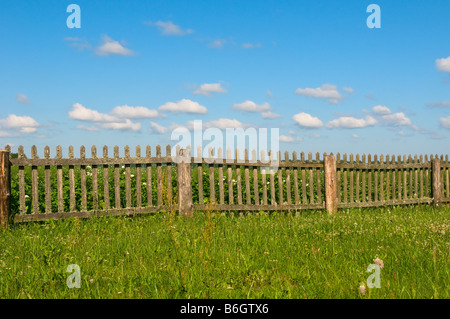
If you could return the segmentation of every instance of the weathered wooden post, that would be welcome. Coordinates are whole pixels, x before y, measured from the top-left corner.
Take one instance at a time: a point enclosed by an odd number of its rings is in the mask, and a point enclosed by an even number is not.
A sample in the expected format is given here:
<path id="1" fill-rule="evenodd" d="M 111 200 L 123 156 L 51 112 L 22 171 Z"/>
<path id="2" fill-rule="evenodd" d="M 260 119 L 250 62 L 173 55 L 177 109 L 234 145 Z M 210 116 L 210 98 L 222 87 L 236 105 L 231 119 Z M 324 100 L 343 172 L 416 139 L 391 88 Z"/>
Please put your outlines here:
<path id="1" fill-rule="evenodd" d="M 432 161 L 432 187 L 433 203 L 434 207 L 439 207 L 441 203 L 441 170 L 440 159 L 436 157 Z"/>
<path id="2" fill-rule="evenodd" d="M 181 215 L 188 217 L 193 217 L 192 189 L 191 180 L 191 163 L 190 148 L 186 149 L 188 150 L 180 149 L 177 157 L 177 178 L 178 200 L 178 210 Z"/>
<path id="3" fill-rule="evenodd" d="M 326 208 L 330 215 L 337 212 L 337 191 L 336 168 L 336 158 L 332 155 L 325 155 L 324 158 L 324 164 L 325 186 L 325 192 Z"/>
<path id="4" fill-rule="evenodd" d="M 0 228 L 6 229 L 9 223 L 10 209 L 11 182 L 10 177 L 10 163 L 9 159 L 10 155 L 10 150 L 0 150 Z"/>

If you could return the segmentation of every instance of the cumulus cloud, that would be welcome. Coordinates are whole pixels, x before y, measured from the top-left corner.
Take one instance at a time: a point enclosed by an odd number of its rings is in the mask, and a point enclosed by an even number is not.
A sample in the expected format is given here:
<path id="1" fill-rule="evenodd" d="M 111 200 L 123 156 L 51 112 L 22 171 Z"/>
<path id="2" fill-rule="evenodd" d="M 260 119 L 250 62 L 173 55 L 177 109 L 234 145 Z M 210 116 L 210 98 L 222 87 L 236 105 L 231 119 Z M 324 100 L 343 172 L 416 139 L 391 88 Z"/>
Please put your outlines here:
<path id="1" fill-rule="evenodd" d="M 266 111 L 268 112 L 262 112 L 261 114 L 262 118 L 269 119 L 273 119 L 281 117 L 281 115 L 279 114 L 274 113 L 270 111 Z"/>
<path id="2" fill-rule="evenodd" d="M 338 90 L 336 85 L 327 84 L 323 84 L 321 87 L 315 88 L 298 88 L 295 92 L 296 94 L 301 95 L 308 96 L 316 98 L 327 98 L 330 104 L 338 104 L 340 99 L 344 98 L 344 96 L 340 94 Z"/>
<path id="3" fill-rule="evenodd" d="M 322 122 L 319 118 L 311 116 L 310 114 L 303 112 L 296 114 L 293 116 L 293 120 L 299 125 L 306 128 L 318 128 L 322 127 L 323 123 Z"/>
<path id="4" fill-rule="evenodd" d="M 95 110 L 90 109 L 85 107 L 79 103 L 75 103 L 72 107 L 72 109 L 69 113 L 69 117 L 76 120 L 92 122 L 113 122 L 118 121 L 118 118 L 114 116 L 107 114 L 101 113 Z"/>
<path id="5" fill-rule="evenodd" d="M 450 129 L 450 116 L 449 116 L 445 118 L 440 118 L 439 120 L 441 127 L 448 129 Z"/>
<path id="6" fill-rule="evenodd" d="M 126 118 L 130 119 L 135 118 L 153 118 L 161 116 L 161 114 L 156 110 L 147 108 L 142 106 L 138 106 L 134 107 L 132 106 L 125 105 L 121 106 L 117 106 L 112 110 L 111 114 L 117 117 L 122 118 Z"/>
<path id="7" fill-rule="evenodd" d="M 377 105 L 372 108 L 373 113 L 385 124 L 391 126 L 410 126 L 414 128 L 415 127 L 412 123 L 410 119 L 402 112 L 396 113 L 392 113 L 392 112 L 388 107 L 380 105 Z"/>
<path id="8" fill-rule="evenodd" d="M 327 129 L 328 128 L 343 128 L 347 129 L 358 128 L 362 128 L 375 125 L 378 121 L 376 119 L 370 116 L 365 117 L 367 118 L 361 119 L 347 116 L 343 116 L 331 121 L 326 124 Z"/>
<path id="9" fill-rule="evenodd" d="M 145 24 L 158 27 L 159 30 L 162 35 L 175 36 L 179 36 L 191 34 L 195 31 L 191 29 L 182 29 L 180 26 L 176 25 L 171 21 L 158 21 L 154 23 L 149 21 L 143 23 L 145 23 Z"/>
<path id="10" fill-rule="evenodd" d="M 11 130 L 22 133 L 33 133 L 37 131 L 37 128 L 41 125 L 37 121 L 32 118 L 28 116 L 18 116 L 14 114 L 9 114 L 6 119 L 0 119 L 0 130 L 4 131 L 7 135 L 5 136 L 13 136 L 5 130 Z"/>
<path id="11" fill-rule="evenodd" d="M 200 86 L 200 87 L 193 91 L 195 92 L 192 93 L 208 96 L 213 96 L 213 93 L 227 93 L 227 90 L 222 87 L 220 83 L 206 83 L 201 85 Z"/>
<path id="12" fill-rule="evenodd" d="M 450 73 L 450 56 L 446 58 L 436 59 L 435 64 L 436 62 L 436 67 L 439 71 L 443 72 L 447 72 Z"/>
<path id="13" fill-rule="evenodd" d="M 152 131 L 158 134 L 164 134 L 170 129 L 169 127 L 165 127 L 155 122 L 151 121 L 150 124 L 152 128 Z"/>
<path id="14" fill-rule="evenodd" d="M 31 104 L 31 103 L 26 95 L 22 93 L 20 93 L 16 95 L 16 100 L 18 103 Z"/>
<path id="15" fill-rule="evenodd" d="M 353 94 L 355 91 L 353 88 L 349 87 L 344 87 L 343 90 L 348 93 Z"/>
<path id="16" fill-rule="evenodd" d="M 279 137 L 279 141 L 282 142 L 287 142 L 289 143 L 294 142 L 294 138 L 290 136 L 284 135 L 280 135 Z"/>
<path id="17" fill-rule="evenodd" d="M 118 41 L 116 41 L 105 35 L 103 37 L 103 44 L 96 48 L 96 54 L 102 56 L 114 55 L 118 55 L 129 56 L 134 55 L 133 51 L 130 50 L 121 45 Z"/>
<path id="18" fill-rule="evenodd" d="M 190 113 L 203 114 L 207 113 L 207 109 L 206 107 L 199 104 L 198 102 L 192 101 L 188 99 L 183 99 L 175 103 L 173 102 L 168 102 L 163 105 L 162 105 L 157 108 L 161 111 L 168 111 L 174 113 Z"/>
<path id="19" fill-rule="evenodd" d="M 203 128 L 207 129 L 208 128 L 218 128 L 224 130 L 228 128 L 235 128 L 233 129 L 250 127 L 253 125 L 245 124 L 235 119 L 221 118 L 220 119 L 207 122 L 206 122 L 202 124 Z M 188 122 L 188 125 L 194 123 L 192 122 Z"/>
<path id="20" fill-rule="evenodd" d="M 232 109 L 237 110 L 239 110 L 247 112 L 255 112 L 257 113 L 270 111 L 272 109 L 271 108 L 270 104 L 266 102 L 260 105 L 256 104 L 255 102 L 248 100 L 241 103 L 233 105 Z"/>
<path id="21" fill-rule="evenodd" d="M 105 129 L 110 130 L 131 131 L 140 131 L 141 129 L 141 124 L 139 123 L 135 123 L 128 119 L 124 122 L 113 122 L 103 123 L 99 124 L 99 126 Z"/>

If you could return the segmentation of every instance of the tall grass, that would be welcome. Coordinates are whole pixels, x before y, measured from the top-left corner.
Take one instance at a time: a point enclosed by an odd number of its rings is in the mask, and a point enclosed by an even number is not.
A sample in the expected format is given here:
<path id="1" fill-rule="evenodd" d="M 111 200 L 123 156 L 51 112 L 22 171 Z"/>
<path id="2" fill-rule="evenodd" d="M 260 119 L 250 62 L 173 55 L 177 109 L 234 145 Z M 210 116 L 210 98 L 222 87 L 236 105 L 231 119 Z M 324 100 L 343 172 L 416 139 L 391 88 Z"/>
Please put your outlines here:
<path id="1" fill-rule="evenodd" d="M 248 214 L 241 217 L 215 213 L 211 210 L 196 212 L 194 218 L 188 219 L 177 216 L 173 210 L 148 216 L 91 218 L 84 220 L 74 219 L 12 225 L 11 229 L 0 231 L 0 298 L 450 298 L 450 207 L 436 209 L 426 206 L 407 207 L 343 210 L 332 216 L 320 211 L 303 211 L 296 216 L 273 213 Z M 366 289 L 364 296 L 359 291 L 359 287 L 371 273 L 366 273 L 367 265 L 374 263 L 375 258 L 383 259 L 384 267 L 381 271 L 381 288 Z M 66 271 L 68 264 L 78 264 L 81 269 L 81 288 L 69 289 L 65 282 L 69 275 Z"/>

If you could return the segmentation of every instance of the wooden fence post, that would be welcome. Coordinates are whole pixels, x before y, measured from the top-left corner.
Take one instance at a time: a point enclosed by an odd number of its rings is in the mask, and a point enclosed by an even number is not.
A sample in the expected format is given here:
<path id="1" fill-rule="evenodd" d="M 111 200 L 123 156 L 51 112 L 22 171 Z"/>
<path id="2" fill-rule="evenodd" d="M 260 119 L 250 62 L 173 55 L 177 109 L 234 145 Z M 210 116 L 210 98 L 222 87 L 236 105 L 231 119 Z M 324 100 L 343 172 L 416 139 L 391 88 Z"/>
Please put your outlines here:
<path id="1" fill-rule="evenodd" d="M 180 214 L 189 217 L 193 216 L 192 188 L 191 179 L 191 162 L 190 149 L 188 148 L 187 150 L 181 149 L 179 151 L 177 163 L 177 179 L 178 201 L 178 209 Z"/>
<path id="2" fill-rule="evenodd" d="M 439 207 L 441 203 L 441 170 L 440 159 L 436 157 L 432 161 L 432 186 L 433 204 L 435 207 Z"/>
<path id="3" fill-rule="evenodd" d="M 10 199 L 11 191 L 10 168 L 10 160 L 9 162 L 10 152 L 7 150 L 0 150 L 0 227 L 5 229 L 8 227 L 10 214 Z"/>
<path id="4" fill-rule="evenodd" d="M 329 214 L 333 214 L 333 213 L 337 212 L 337 191 L 336 168 L 336 159 L 333 155 L 324 156 L 324 164 L 325 186 L 325 192 L 326 208 Z"/>

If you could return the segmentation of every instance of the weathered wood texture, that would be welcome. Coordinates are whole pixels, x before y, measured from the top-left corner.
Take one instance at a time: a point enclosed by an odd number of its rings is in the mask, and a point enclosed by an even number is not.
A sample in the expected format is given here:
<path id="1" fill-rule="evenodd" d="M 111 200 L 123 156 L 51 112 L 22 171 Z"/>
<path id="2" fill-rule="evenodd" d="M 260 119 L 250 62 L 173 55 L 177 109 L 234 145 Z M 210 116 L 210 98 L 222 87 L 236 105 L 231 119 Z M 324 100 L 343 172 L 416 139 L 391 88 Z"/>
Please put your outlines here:
<path id="1" fill-rule="evenodd" d="M 429 155 L 421 156 L 400 156 L 361 154 L 324 155 L 322 160 L 318 154 L 293 152 L 291 158 L 286 151 L 283 160 L 280 152 L 259 152 L 259 160 L 256 151 L 226 149 L 226 156 L 221 148 L 214 154 L 211 148 L 203 158 L 201 149 L 197 149 L 197 156 L 186 155 L 181 165 L 173 160 L 170 146 L 166 147 L 165 157 L 161 153 L 161 146 L 156 145 L 156 154 L 152 157 L 150 145 L 146 147 L 145 156 L 141 156 L 141 148 L 136 146 L 136 155 L 132 157 L 128 145 L 124 149 L 123 157 L 119 156 L 119 147 L 115 146 L 112 158 L 108 157 L 108 147 L 103 146 L 103 156 L 98 158 L 96 146 L 91 147 L 91 156 L 86 156 L 85 146 L 81 146 L 79 158 L 75 158 L 73 146 L 68 147 L 68 158 L 63 158 L 61 146 L 56 147 L 56 154 L 52 159 L 50 149 L 46 146 L 43 151 L 44 157 L 39 159 L 35 145 L 31 150 L 31 157 L 27 158 L 22 146 L 18 146 L 18 157 L 8 159 L 8 164 L 18 167 L 18 182 L 17 209 L 13 213 L 15 221 L 41 220 L 71 216 L 85 216 L 108 214 L 129 214 L 154 212 L 176 208 L 185 215 L 192 215 L 193 210 L 202 210 L 213 203 L 213 209 L 221 211 L 237 211 L 326 209 L 333 214 L 338 208 L 431 203 L 438 205 L 450 201 L 450 180 L 448 156 Z M 172 173 L 177 175 L 172 185 Z"/>
<path id="2" fill-rule="evenodd" d="M 10 152 L 7 150 L 0 150 L 0 228 L 7 228 L 9 224 L 10 212 L 11 183 L 10 176 L 10 160 L 9 162 Z"/>

